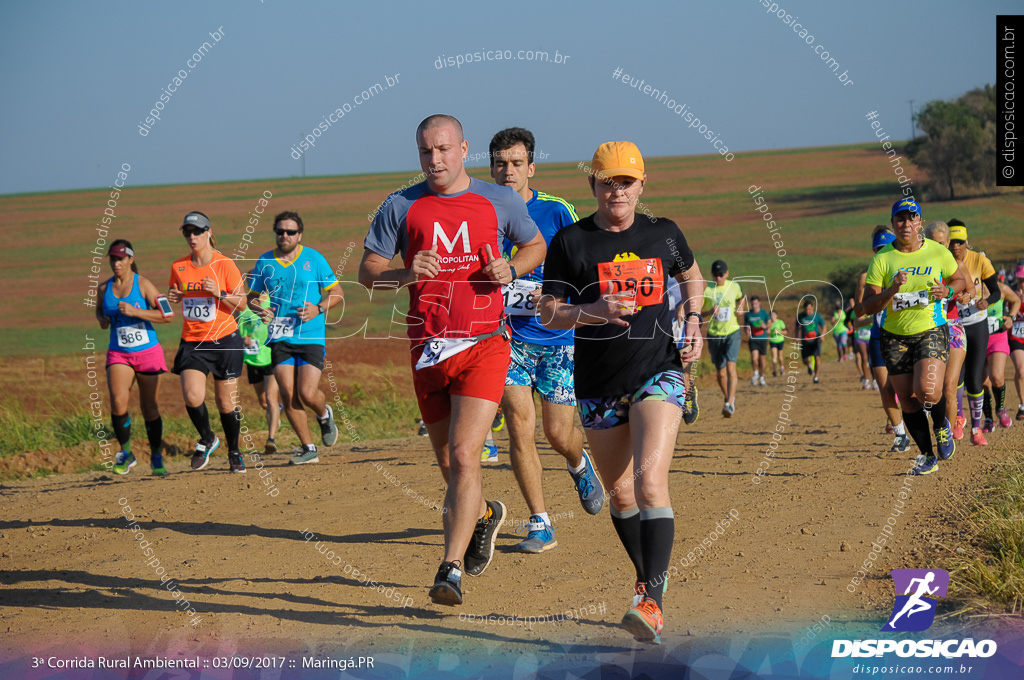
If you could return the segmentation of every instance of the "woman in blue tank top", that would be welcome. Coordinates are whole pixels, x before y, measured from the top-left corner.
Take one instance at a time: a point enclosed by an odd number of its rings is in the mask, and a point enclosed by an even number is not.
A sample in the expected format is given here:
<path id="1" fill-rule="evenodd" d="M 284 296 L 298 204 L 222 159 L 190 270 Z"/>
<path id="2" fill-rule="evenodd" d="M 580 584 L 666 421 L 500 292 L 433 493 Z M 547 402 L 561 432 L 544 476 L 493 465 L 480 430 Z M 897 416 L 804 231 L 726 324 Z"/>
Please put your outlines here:
<path id="1" fill-rule="evenodd" d="M 132 382 L 138 380 L 141 408 L 151 449 L 151 464 L 154 475 L 167 475 L 162 458 L 162 423 L 157 402 L 159 375 L 167 371 L 166 361 L 152 324 L 170 322 L 160 311 L 156 301 L 159 292 L 151 282 L 138 274 L 131 242 L 120 238 L 111 244 L 108 255 L 113 276 L 100 286 L 99 293 L 102 304 L 95 310 L 101 329 L 111 329 L 106 364 L 107 379 L 110 396 L 112 425 L 121 449 L 115 458 L 113 470 L 119 474 L 127 474 L 136 463 L 131 447 L 131 419 L 127 412 Z"/>

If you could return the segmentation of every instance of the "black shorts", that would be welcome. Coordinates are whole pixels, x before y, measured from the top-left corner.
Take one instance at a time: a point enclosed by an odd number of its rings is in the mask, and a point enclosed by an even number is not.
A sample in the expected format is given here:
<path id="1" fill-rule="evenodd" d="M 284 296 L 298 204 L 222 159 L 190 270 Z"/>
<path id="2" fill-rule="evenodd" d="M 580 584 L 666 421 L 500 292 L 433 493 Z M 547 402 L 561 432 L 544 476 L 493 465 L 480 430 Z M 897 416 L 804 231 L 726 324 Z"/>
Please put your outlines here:
<path id="1" fill-rule="evenodd" d="M 821 342 L 820 338 L 815 338 L 810 340 L 802 340 L 801 347 L 801 355 L 804 360 L 812 356 L 819 357 L 821 356 Z"/>
<path id="2" fill-rule="evenodd" d="M 1018 339 L 1011 335 L 1008 335 L 1008 343 L 1011 353 L 1019 350 L 1024 352 L 1024 341 Z"/>
<path id="3" fill-rule="evenodd" d="M 273 366 L 270 364 L 263 366 L 256 366 L 247 363 L 246 366 L 249 385 L 254 385 L 264 382 L 266 376 L 273 376 Z"/>
<path id="4" fill-rule="evenodd" d="M 205 340 L 200 342 L 181 341 L 174 361 L 171 373 L 179 375 L 185 370 L 199 370 L 205 375 L 212 374 L 215 380 L 220 381 L 241 377 L 244 353 L 242 340 L 237 331 L 216 341 Z"/>
<path id="5" fill-rule="evenodd" d="M 299 366 L 306 364 L 312 365 L 323 371 L 325 363 L 325 346 L 312 344 L 292 344 L 285 341 L 271 342 L 271 365 L 275 367 L 281 364 Z"/>
<path id="6" fill-rule="evenodd" d="M 882 329 L 880 333 L 881 350 L 889 375 L 904 375 L 913 373 L 915 364 L 924 359 L 938 359 L 944 363 L 948 361 L 949 353 L 949 328 L 947 323 L 918 334 L 906 336 L 897 335 Z"/>
<path id="7" fill-rule="evenodd" d="M 768 339 L 752 339 L 749 340 L 749 348 L 751 352 L 758 351 L 763 356 L 767 355 Z"/>
<path id="8" fill-rule="evenodd" d="M 774 342 L 770 341 L 769 342 L 770 347 L 775 350 L 784 351 L 785 341 Z"/>

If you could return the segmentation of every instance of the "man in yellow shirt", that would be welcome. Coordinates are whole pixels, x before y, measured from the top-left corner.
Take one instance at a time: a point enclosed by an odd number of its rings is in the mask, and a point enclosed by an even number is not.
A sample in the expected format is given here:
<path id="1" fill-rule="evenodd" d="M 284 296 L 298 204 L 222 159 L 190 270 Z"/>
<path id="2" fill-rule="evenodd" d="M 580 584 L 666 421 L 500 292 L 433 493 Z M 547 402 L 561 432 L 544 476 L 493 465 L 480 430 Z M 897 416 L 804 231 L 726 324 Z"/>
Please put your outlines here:
<path id="1" fill-rule="evenodd" d="M 738 317 L 746 314 L 746 300 L 738 284 L 728 279 L 729 273 L 726 263 L 721 260 L 717 260 L 712 264 L 711 271 L 714 280 L 710 282 L 704 292 L 703 312 L 706 318 L 710 318 L 708 329 L 708 345 L 713 363 L 717 371 L 718 383 L 725 398 L 722 414 L 727 418 L 735 412 L 735 398 L 738 379 L 736 364 L 739 352 L 741 336 L 740 329 L 741 321 Z"/>

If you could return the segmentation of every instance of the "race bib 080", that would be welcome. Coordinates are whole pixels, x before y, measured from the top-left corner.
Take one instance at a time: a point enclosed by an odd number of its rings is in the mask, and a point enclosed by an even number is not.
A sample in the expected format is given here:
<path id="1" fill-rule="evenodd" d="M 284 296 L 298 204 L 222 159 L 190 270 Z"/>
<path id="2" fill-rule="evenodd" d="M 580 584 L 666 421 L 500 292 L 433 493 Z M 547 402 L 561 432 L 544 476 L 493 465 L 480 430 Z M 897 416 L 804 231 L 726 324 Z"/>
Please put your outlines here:
<path id="1" fill-rule="evenodd" d="M 657 258 L 643 259 L 601 263 L 597 266 L 602 295 L 607 293 L 610 285 L 612 294 L 624 292 L 635 291 L 636 299 L 635 304 L 639 306 L 653 305 L 661 303 L 664 295 L 664 277 L 661 260 Z"/>
<path id="2" fill-rule="evenodd" d="M 183 314 L 185 319 L 205 323 L 213 322 L 216 317 L 216 300 L 212 297 L 186 297 L 182 299 L 183 305 Z"/>

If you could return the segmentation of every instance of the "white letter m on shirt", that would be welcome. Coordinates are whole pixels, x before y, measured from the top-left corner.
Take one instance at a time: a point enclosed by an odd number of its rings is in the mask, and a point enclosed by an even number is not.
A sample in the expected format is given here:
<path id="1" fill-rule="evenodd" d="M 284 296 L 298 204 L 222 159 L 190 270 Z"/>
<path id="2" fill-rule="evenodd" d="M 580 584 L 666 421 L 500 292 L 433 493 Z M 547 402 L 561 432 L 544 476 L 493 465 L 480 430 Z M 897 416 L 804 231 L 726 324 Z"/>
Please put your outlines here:
<path id="1" fill-rule="evenodd" d="M 435 221 L 432 247 L 436 250 L 439 238 L 444 244 L 448 253 L 452 253 L 454 245 L 461 235 L 463 249 L 466 254 L 471 253 L 470 248 L 468 232 L 468 225 L 467 221 L 463 221 L 452 240 L 449 240 L 446 233 L 440 223 Z"/>

